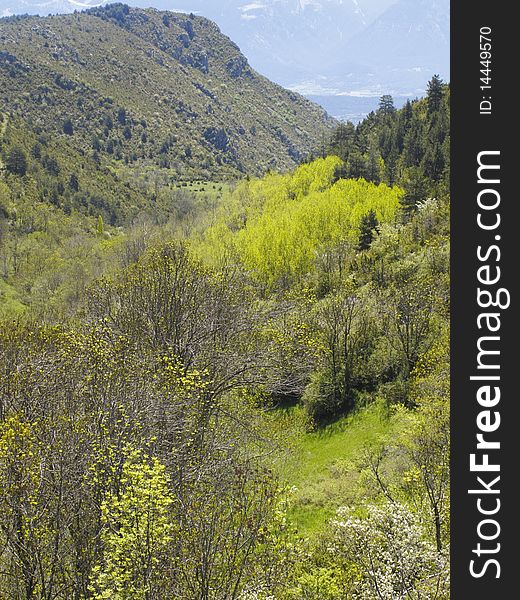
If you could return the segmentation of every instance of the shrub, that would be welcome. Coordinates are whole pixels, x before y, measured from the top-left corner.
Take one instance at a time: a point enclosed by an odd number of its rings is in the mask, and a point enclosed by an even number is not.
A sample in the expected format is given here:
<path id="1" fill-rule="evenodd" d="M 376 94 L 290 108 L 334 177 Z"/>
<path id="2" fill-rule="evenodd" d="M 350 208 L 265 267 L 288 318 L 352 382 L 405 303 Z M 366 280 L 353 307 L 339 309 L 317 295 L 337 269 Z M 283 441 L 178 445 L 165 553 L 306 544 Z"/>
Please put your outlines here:
<path id="1" fill-rule="evenodd" d="M 11 149 L 7 157 L 6 166 L 8 171 L 16 175 L 23 176 L 26 174 L 27 168 L 27 159 L 24 151 L 20 147 L 16 146 Z"/>
<path id="2" fill-rule="evenodd" d="M 304 392 L 302 400 L 305 410 L 314 423 L 317 424 L 324 422 L 339 414 L 344 404 L 344 400 L 339 393 L 337 386 L 332 380 L 331 373 L 327 370 L 313 372 L 311 379 Z"/>

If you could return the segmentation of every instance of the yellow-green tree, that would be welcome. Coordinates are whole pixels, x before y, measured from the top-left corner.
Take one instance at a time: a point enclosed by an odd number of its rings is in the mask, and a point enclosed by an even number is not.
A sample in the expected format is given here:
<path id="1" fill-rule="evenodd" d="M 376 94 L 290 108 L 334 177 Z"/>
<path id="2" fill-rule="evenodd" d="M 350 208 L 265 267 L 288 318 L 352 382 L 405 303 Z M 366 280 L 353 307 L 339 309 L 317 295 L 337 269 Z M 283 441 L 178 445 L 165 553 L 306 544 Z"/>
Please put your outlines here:
<path id="1" fill-rule="evenodd" d="M 93 570 L 91 589 L 96 600 L 106 599 L 117 600 L 150 600 L 168 597 L 167 589 L 168 579 L 173 576 L 168 567 L 168 547 L 174 537 L 174 527 L 170 518 L 170 510 L 174 501 L 169 488 L 169 479 L 165 467 L 157 458 L 148 456 L 143 451 L 127 448 L 127 456 L 122 469 L 120 488 L 108 494 L 101 506 L 104 528 L 101 534 L 103 549 L 103 560 Z"/>
<path id="2" fill-rule="evenodd" d="M 331 156 L 301 166 L 292 173 L 284 175 L 267 175 L 264 179 L 247 181 L 238 186 L 224 205 L 220 222 L 208 231 L 202 244 L 203 252 L 208 256 L 222 256 L 224 250 L 235 252 L 254 279 L 268 288 L 279 287 L 286 289 L 316 269 L 317 261 L 322 254 L 348 242 L 353 248 L 359 239 L 361 219 L 371 211 L 380 223 L 391 221 L 398 209 L 401 190 L 384 184 L 376 185 L 361 179 L 355 180 L 337 179 L 337 172 L 343 162 L 337 157 Z"/>

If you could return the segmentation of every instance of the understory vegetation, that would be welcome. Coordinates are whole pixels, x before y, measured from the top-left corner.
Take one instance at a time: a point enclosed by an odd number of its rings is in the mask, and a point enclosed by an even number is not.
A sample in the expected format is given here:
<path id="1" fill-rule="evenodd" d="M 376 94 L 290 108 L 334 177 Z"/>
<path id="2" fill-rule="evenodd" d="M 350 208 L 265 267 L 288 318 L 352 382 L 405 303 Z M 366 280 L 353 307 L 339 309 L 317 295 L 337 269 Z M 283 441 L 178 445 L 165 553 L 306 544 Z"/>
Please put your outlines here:
<path id="1" fill-rule="evenodd" d="M 448 599 L 449 591 L 449 87 L 434 76 L 426 97 L 395 111 L 390 97 L 384 96 L 378 110 L 357 126 L 340 124 L 325 147 L 293 170 L 219 182 L 201 178 L 184 185 L 169 178 L 170 170 L 128 171 L 123 162 L 103 165 L 67 152 L 62 140 L 34 132 L 11 114 L 2 113 L 0 144 L 0 597 L 12 599 L 215 600 L 345 600 Z"/>

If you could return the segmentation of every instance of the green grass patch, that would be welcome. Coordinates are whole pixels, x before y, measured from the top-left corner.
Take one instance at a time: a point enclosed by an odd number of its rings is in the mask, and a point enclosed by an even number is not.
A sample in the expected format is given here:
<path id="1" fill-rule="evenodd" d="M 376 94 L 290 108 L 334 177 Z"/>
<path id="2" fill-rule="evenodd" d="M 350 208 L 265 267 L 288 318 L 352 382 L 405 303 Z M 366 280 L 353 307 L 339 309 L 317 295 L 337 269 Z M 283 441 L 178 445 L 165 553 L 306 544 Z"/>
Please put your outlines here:
<path id="1" fill-rule="evenodd" d="M 27 308 L 20 300 L 17 291 L 10 285 L 0 278 L 0 318 L 15 317 L 23 313 Z"/>
<path id="2" fill-rule="evenodd" d="M 198 194 L 202 194 L 217 197 L 221 197 L 229 188 L 229 184 L 218 182 L 198 180 L 193 181 L 185 181 L 177 182 L 171 186 L 175 189 L 184 189 L 192 193 Z"/>
<path id="3" fill-rule="evenodd" d="M 324 528 L 339 506 L 348 505 L 359 499 L 360 491 L 358 485 L 360 460 L 364 449 L 390 433 L 393 426 L 388 418 L 386 410 L 382 405 L 375 403 L 317 431 L 301 434 L 292 456 L 282 468 L 282 476 L 294 490 L 289 517 L 299 533 L 308 536 L 319 532 Z"/>

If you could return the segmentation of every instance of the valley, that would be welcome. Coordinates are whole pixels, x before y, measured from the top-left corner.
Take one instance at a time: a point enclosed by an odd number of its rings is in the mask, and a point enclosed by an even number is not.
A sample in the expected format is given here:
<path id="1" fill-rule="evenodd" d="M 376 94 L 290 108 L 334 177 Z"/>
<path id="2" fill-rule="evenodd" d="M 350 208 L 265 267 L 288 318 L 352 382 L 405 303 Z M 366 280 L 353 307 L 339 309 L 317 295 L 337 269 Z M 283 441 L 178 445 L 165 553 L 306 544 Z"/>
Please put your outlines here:
<path id="1" fill-rule="evenodd" d="M 382 94 L 376 101 L 361 98 L 348 122 L 333 118 L 314 102 L 259 75 L 234 43 L 211 21 L 198 15 L 114 5 L 66 15 L 0 18 L 0 597 L 9 599 L 220 600 L 364 600 L 421 597 L 449 599 L 449 485 L 450 85 L 435 75 L 420 100 Z M 342 117 L 343 106 L 332 103 L 329 113 Z"/>

